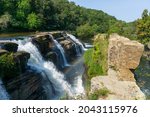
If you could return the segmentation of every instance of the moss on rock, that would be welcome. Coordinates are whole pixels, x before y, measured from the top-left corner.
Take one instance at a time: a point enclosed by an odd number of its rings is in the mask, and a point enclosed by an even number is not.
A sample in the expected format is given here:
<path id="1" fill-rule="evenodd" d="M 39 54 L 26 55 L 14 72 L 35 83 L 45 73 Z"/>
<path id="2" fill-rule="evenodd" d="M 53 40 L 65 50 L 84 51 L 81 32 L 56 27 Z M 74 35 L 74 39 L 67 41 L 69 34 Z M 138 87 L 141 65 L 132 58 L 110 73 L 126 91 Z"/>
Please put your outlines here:
<path id="1" fill-rule="evenodd" d="M 19 75 L 23 72 L 24 72 L 27 66 L 28 59 L 30 58 L 30 54 L 26 52 L 23 52 L 19 51 L 21 52 L 11 53 L 6 53 L 0 56 L 0 76 L 5 79 L 10 79 L 15 77 Z"/>
<path id="2" fill-rule="evenodd" d="M 17 65 L 14 59 L 13 54 L 14 53 L 7 53 L 9 54 L 5 54 L 1 56 L 0 57 L 0 76 L 6 79 L 9 79 L 14 77 L 20 74 L 20 70 L 19 70 Z"/>

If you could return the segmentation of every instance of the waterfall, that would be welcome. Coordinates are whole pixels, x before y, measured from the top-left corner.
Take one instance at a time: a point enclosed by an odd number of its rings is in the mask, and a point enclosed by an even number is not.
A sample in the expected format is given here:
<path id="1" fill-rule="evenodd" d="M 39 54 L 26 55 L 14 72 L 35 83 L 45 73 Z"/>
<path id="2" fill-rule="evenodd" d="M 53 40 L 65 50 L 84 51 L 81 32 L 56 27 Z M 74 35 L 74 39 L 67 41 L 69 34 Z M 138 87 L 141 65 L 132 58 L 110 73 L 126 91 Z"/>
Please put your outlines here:
<path id="1" fill-rule="evenodd" d="M 18 40 L 13 39 L 11 40 L 7 40 L 7 42 L 13 42 L 18 44 L 18 51 L 24 51 L 30 53 L 30 58 L 28 61 L 28 67 L 29 65 L 31 69 L 38 71 L 41 73 L 42 77 L 49 80 L 49 83 L 45 83 L 44 86 L 43 86 L 46 91 L 46 95 L 47 94 L 49 98 L 47 99 L 58 99 L 65 95 L 69 96 L 71 98 L 76 98 L 76 97 L 84 94 L 84 88 L 82 84 L 82 75 L 76 76 L 77 77 L 73 78 L 74 82 L 73 84 L 69 84 L 63 73 L 59 72 L 53 63 L 49 61 L 45 61 L 41 54 L 36 46 L 32 44 L 31 39 L 30 37 L 23 37 L 23 39 L 22 40 L 16 39 Z M 53 40 L 54 42 L 56 51 L 58 52 L 59 49 L 59 53 L 58 53 L 60 58 L 59 60 L 63 67 L 68 66 L 70 66 L 67 61 L 65 56 L 65 52 L 61 45 L 54 39 Z M 0 81 L 0 99 L 9 99 L 9 97 L 3 85 L 2 81 Z M 80 42 L 76 39 L 72 39 L 72 43 L 73 41 L 76 47 L 76 50 L 78 54 L 81 54 L 81 51 L 79 47 L 81 47 L 82 50 L 84 50 L 84 48 L 81 42 Z M 3 42 L 6 42 L 6 40 L 3 40 Z"/>
<path id="2" fill-rule="evenodd" d="M 63 48 L 57 41 L 53 39 L 54 43 L 56 47 L 59 51 L 60 53 L 60 58 L 59 58 L 61 62 L 60 61 L 62 68 L 63 68 L 67 66 L 70 66 L 67 61 L 66 59 L 65 52 Z"/>
<path id="3" fill-rule="evenodd" d="M 81 54 L 88 49 L 84 48 L 83 44 L 74 36 L 75 35 L 67 34 L 67 36 L 69 36 L 71 40 L 80 46 L 80 50 L 82 51 L 79 53 L 79 50 L 77 50 L 78 53 Z M 79 49 L 79 48 L 78 49 Z"/>
<path id="4" fill-rule="evenodd" d="M 23 51 L 25 51 L 31 54 L 29 55 L 31 56 L 28 62 L 28 65 L 32 68 L 36 70 L 41 71 L 45 73 L 45 77 L 47 77 L 52 84 L 56 93 L 57 93 L 55 99 L 57 99 L 65 94 L 69 95 L 71 98 L 73 95 L 72 90 L 70 85 L 65 80 L 65 78 L 63 74 L 57 71 L 57 70 L 53 63 L 49 61 L 45 61 L 40 53 L 36 47 L 37 46 L 35 46 L 30 42 L 25 43 L 24 45 L 20 43 L 18 43 L 19 45 L 18 50 Z"/>
<path id="5" fill-rule="evenodd" d="M 9 98 L 9 97 L 8 93 L 7 93 L 5 88 L 1 79 L 0 80 L 0 100 L 8 100 Z"/>
<path id="6" fill-rule="evenodd" d="M 73 92 L 74 90 L 75 97 L 80 96 L 84 96 L 85 95 L 85 91 L 83 85 L 82 79 L 82 75 L 78 75 L 80 76 L 75 77 L 73 87 Z"/>

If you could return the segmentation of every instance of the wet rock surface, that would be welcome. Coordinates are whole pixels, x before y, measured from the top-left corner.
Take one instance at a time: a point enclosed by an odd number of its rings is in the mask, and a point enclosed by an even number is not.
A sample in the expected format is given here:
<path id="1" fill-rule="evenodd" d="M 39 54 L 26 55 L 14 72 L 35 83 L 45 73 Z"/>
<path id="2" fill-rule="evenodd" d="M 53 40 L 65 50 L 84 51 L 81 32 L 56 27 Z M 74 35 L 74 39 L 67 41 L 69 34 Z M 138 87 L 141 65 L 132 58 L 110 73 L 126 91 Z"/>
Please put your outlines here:
<path id="1" fill-rule="evenodd" d="M 13 79 L 14 80 L 10 80 L 6 82 L 5 81 L 5 85 L 6 89 L 10 96 L 10 99 L 15 100 L 36 100 L 49 99 L 51 98 L 47 96 L 49 95 L 44 91 L 46 91 L 45 87 L 48 85 L 49 87 L 49 81 L 47 79 L 43 79 L 43 76 L 42 78 L 41 73 L 38 73 L 31 70 L 29 72 L 29 70 L 19 76 Z M 46 83 L 43 87 L 43 82 L 44 84 L 46 81 Z M 51 93 L 50 91 L 49 93 Z"/>
<path id="2" fill-rule="evenodd" d="M 18 44 L 11 42 L 0 42 L 0 46 L 1 48 L 10 52 L 17 52 L 18 46 Z"/>

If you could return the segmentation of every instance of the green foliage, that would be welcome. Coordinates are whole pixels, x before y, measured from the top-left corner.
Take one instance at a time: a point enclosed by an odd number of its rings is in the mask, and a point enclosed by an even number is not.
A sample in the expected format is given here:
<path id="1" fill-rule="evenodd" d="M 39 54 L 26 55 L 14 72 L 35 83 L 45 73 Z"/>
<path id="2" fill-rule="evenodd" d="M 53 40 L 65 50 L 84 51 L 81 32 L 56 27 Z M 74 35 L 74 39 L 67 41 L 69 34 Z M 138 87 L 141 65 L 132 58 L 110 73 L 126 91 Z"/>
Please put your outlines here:
<path id="1" fill-rule="evenodd" d="M 0 3 L 1 8 L 0 13 L 0 17 L 6 13 L 4 12 L 6 12 L 12 16 L 10 19 L 10 25 L 8 25 L 7 29 L 14 31 L 30 31 L 34 29 L 39 30 L 65 30 L 74 31 L 72 32 L 78 31 L 77 36 L 82 38 L 86 37 L 90 38 L 94 35 L 98 33 L 103 33 L 108 31 L 111 24 L 110 22 L 114 22 L 117 21 L 114 17 L 110 16 L 102 11 L 98 10 L 89 9 L 75 5 L 75 3 L 74 2 L 70 2 L 67 0 L 16 0 L 1 0 Z M 85 34 L 87 30 L 89 34 Z M 87 29 L 85 28 L 88 27 Z"/>
<path id="2" fill-rule="evenodd" d="M 148 10 L 146 9 L 145 8 L 142 14 L 142 19 L 146 18 L 150 15 L 148 15 Z"/>
<path id="3" fill-rule="evenodd" d="M 38 16 L 34 13 L 32 13 L 28 15 L 27 20 L 29 28 L 30 29 L 36 29 L 41 26 L 41 21 Z"/>
<path id="4" fill-rule="evenodd" d="M 108 56 L 108 42 L 107 37 L 108 39 L 107 35 L 103 34 L 99 34 L 95 36 L 94 41 L 94 48 L 89 50 L 85 52 L 84 57 L 85 63 L 87 67 L 88 71 L 88 73 L 87 71 L 89 77 L 91 78 L 95 76 L 101 75 L 105 75 L 107 74 L 108 64 L 107 66 L 108 62 L 107 64 Z"/>
<path id="5" fill-rule="evenodd" d="M 6 79 L 9 79 L 14 77 L 20 74 L 20 71 L 18 67 L 17 69 L 17 65 L 15 61 L 12 53 L 8 54 L 5 54 L 1 56 L 0 57 L 0 76 Z"/>
<path id="6" fill-rule="evenodd" d="M 91 100 L 98 100 L 96 99 L 107 97 L 110 92 L 107 88 L 103 88 L 98 90 L 97 90 L 92 93 L 88 95 L 88 99 Z"/>
<path id="7" fill-rule="evenodd" d="M 10 14 L 6 12 L 5 14 L 0 17 L 0 30 L 4 30 L 7 29 L 11 21 L 11 15 Z"/>
<path id="8" fill-rule="evenodd" d="M 136 27 L 135 29 L 136 25 L 135 22 L 133 22 L 127 23 L 122 21 L 119 21 L 115 22 L 111 24 L 108 32 L 109 34 L 113 33 L 117 33 L 118 34 L 126 37 L 130 39 L 135 40 L 137 39 L 136 32 Z"/>
<path id="9" fill-rule="evenodd" d="M 150 40 L 150 15 L 148 15 L 148 10 L 145 9 L 142 14 L 142 19 L 138 19 L 136 23 L 136 31 L 138 40 L 141 40 L 139 41 L 145 44 L 147 44 Z"/>
<path id="10" fill-rule="evenodd" d="M 77 27 L 76 31 L 77 35 L 81 38 L 79 39 L 86 40 L 88 39 L 88 40 L 93 37 L 97 32 L 98 34 L 98 28 L 99 28 L 96 24 L 91 26 L 89 24 L 85 24 L 83 25 L 79 25 L 81 26 Z"/>

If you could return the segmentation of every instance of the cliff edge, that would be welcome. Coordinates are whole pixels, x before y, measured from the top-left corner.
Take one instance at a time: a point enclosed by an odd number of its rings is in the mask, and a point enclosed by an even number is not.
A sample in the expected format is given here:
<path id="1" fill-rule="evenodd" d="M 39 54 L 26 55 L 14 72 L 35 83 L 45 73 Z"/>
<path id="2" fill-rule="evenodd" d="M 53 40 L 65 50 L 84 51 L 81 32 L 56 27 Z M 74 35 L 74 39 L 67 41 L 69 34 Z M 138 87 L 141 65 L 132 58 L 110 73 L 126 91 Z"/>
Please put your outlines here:
<path id="1" fill-rule="evenodd" d="M 108 76 L 100 76 L 92 78 L 91 83 L 91 92 L 93 92 L 96 90 L 102 89 L 103 88 L 107 88 L 110 92 L 107 97 L 99 98 L 100 99 L 115 99 L 130 100 L 141 99 L 145 99 L 145 95 L 142 93 L 140 89 L 137 85 L 135 81 L 134 75 L 133 73 L 135 69 L 136 69 L 140 62 L 140 60 L 144 50 L 144 45 L 136 41 L 132 41 L 127 38 L 120 36 L 116 34 L 112 34 L 114 35 L 110 35 L 109 39 L 108 56 Z"/>

